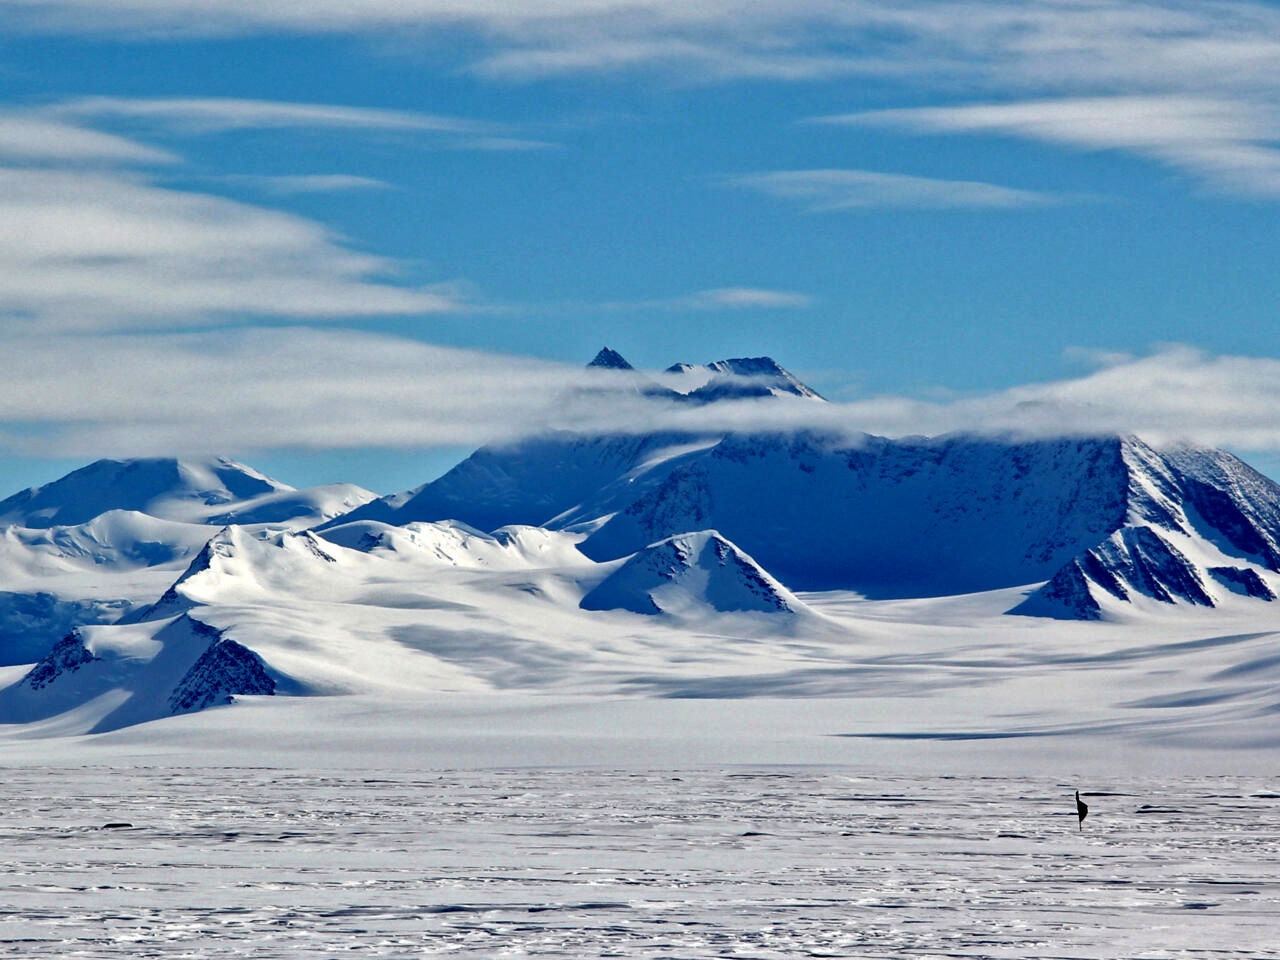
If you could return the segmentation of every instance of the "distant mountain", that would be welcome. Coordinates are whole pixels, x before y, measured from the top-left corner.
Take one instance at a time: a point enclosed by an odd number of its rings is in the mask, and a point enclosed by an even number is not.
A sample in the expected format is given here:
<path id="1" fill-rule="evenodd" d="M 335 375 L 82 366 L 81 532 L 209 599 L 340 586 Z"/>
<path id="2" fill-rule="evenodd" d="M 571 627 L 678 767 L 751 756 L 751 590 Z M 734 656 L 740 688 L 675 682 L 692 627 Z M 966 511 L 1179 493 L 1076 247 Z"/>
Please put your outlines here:
<path id="1" fill-rule="evenodd" d="M 372 520 L 392 524 L 457 519 L 485 531 L 508 524 L 543 525 L 562 528 L 596 520 L 613 510 L 624 508 L 639 494 L 664 478 L 683 458 L 720 440 L 722 436 L 667 432 L 596 436 L 558 432 L 507 445 L 482 447 L 435 482 L 378 499 L 321 525 L 322 530 L 355 520 Z M 751 398 L 822 399 L 769 357 L 717 361 L 700 369 L 704 374 L 686 394 L 631 376 L 632 366 L 619 354 L 606 346 L 589 365 L 628 374 L 625 384 L 656 400 L 702 403 Z M 681 370 L 695 371 L 687 365 L 677 365 Z"/>
<path id="2" fill-rule="evenodd" d="M 216 527 L 234 523 L 256 530 L 301 530 L 374 499 L 373 493 L 348 483 L 298 490 L 230 459 L 154 459 L 100 460 L 52 482 L 20 492 L 0 502 L 0 665 L 31 662 L 75 626 L 110 623 L 153 602 L 157 593 L 200 550 Z"/>
<path id="3" fill-rule="evenodd" d="M 639 550 L 583 597 L 579 606 L 585 610 L 624 610 L 645 614 L 701 615 L 710 612 L 750 612 L 791 615 L 804 607 L 791 593 L 737 547 L 714 531 L 709 530 L 673 536 Z"/>
<path id="4" fill-rule="evenodd" d="M 1202 605 L 1236 596 L 1263 599 L 1277 590 L 1268 577 L 1280 568 L 1280 488 L 1225 452 L 1187 448 L 1159 451 L 1135 438 L 1117 436 L 1023 439 L 960 435 L 932 438 L 845 437 L 801 432 L 697 437 L 666 434 L 588 438 L 564 435 L 481 449 L 438 480 L 409 494 L 372 503 L 333 524 L 365 517 L 392 524 L 456 518 L 483 530 L 517 522 L 588 533 L 579 549 L 596 561 L 620 559 L 673 536 L 714 528 L 793 590 L 853 589 L 873 598 L 941 596 L 1051 581 L 1015 611 L 1022 614 L 1080 617 L 1103 616 L 1106 596 L 1124 604 L 1136 599 Z"/>
<path id="5" fill-rule="evenodd" d="M 373 499 L 373 494 L 349 483 L 299 490 L 275 480 L 247 466 L 225 458 L 201 459 L 152 458 L 120 460 L 101 459 L 50 483 L 22 491 L 0 501 L 0 527 L 15 526 L 36 529 L 83 524 L 110 511 L 130 511 L 162 520 L 217 525 L 233 521 L 244 523 L 285 523 L 302 518 L 310 525 Z"/>
<path id="6" fill-rule="evenodd" d="M 635 369 L 623 356 L 616 351 L 606 346 L 602 348 L 588 364 L 588 368 L 598 368 L 630 371 Z"/>
<path id="7" fill-rule="evenodd" d="M 248 467 L 224 458 L 205 460 L 160 459 L 99 460 L 45 485 L 20 492 L 0 502 L 0 525 L 15 525 L 33 528 L 81 524 L 110 510 L 129 510 L 168 520 L 202 522 L 208 514 L 223 505 L 293 489 Z"/>
<path id="8" fill-rule="evenodd" d="M 1122 456 L 1128 484 L 1124 523 L 1103 539 L 1074 556 L 1012 613 L 1074 619 L 1096 619 L 1138 603 L 1184 604 L 1213 607 L 1232 594 L 1269 601 L 1277 598 L 1267 574 L 1280 573 L 1280 487 L 1230 454 L 1214 450 L 1178 448 L 1159 453 L 1133 439 L 1124 442 Z"/>
<path id="9" fill-rule="evenodd" d="M 824 400 L 820 395 L 771 358 L 763 357 L 731 359 L 713 362 L 701 368 L 681 363 L 668 368 L 668 373 L 679 373 L 686 377 L 695 377 L 704 369 L 712 375 L 695 388 L 683 394 L 687 401 L 706 403 L 722 400 L 791 396 L 815 400 Z"/>

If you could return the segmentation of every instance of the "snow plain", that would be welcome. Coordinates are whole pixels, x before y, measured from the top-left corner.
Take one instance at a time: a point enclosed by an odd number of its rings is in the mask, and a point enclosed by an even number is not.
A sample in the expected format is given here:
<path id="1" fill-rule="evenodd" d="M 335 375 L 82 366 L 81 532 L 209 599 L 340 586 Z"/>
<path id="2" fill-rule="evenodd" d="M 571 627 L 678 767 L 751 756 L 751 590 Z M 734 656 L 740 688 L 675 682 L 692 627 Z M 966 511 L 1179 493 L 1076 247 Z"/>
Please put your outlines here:
<path id="1" fill-rule="evenodd" d="M 1280 956 L 1280 798 L 1274 778 L 1118 778 L 1094 784 L 1090 818 L 1078 830 L 1070 781 L 1054 778 L 873 776 L 844 769 L 797 767 L 690 771 L 547 769 L 343 772 L 218 768 L 7 768 L 6 772 L 0 954 L 25 957 L 512 957 L 1186 958 Z"/>

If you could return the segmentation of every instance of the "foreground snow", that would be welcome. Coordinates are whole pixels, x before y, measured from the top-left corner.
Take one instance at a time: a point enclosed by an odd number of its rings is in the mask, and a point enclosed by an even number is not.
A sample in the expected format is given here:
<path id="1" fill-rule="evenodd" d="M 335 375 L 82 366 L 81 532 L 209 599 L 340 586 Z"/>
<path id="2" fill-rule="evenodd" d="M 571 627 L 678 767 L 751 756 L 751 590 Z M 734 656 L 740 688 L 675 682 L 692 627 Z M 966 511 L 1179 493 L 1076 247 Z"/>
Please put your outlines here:
<path id="1" fill-rule="evenodd" d="M 706 770 L 301 771 L 181 768 L 7 769 L 1 880 L 8 896 L 0 915 L 0 951 L 25 957 L 409 957 L 884 957 L 1061 958 L 1278 956 L 1280 807 L 1276 780 L 1259 778 L 945 778 L 871 774 L 863 768 L 730 768 Z M 1092 807 L 1082 832 L 1077 828 L 1072 792 L 1078 785 Z"/>

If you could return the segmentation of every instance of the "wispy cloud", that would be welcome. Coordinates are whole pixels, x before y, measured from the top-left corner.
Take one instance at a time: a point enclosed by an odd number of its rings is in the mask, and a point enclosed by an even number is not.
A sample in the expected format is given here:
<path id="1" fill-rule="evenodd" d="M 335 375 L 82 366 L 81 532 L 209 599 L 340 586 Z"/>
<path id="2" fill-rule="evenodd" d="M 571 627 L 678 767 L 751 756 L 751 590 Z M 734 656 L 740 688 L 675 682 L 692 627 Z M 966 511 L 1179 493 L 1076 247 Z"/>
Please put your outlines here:
<path id="1" fill-rule="evenodd" d="M 1059 203 L 1068 198 L 974 181 L 936 179 L 863 170 L 835 169 L 773 171 L 730 178 L 728 184 L 797 203 L 810 212 L 823 212 L 891 207 L 926 209 L 976 208 L 1010 209 Z"/>
<path id="2" fill-rule="evenodd" d="M 647 71 L 688 83 L 754 78 L 783 82 L 865 76 L 949 103 L 961 92 L 971 99 L 998 98 L 1001 104 L 946 119 L 937 113 L 896 118 L 902 126 L 981 129 L 1082 148 L 1128 150 L 1192 174 L 1217 188 L 1260 197 L 1280 193 L 1274 111 L 1280 104 L 1280 7 L 1256 0 L 850 0 L 523 0 L 517 4 L 500 0 L 374 0 L 344 5 L 328 0 L 168 0 L 0 0 L 9 30 L 207 33 L 338 32 L 403 36 L 466 37 L 456 48 L 474 74 L 509 82 L 558 75 Z M 462 137 L 465 119 L 318 105 L 288 107 L 249 101 L 91 99 L 74 109 L 139 120 L 149 117 L 209 129 L 262 124 L 362 125 L 384 128 L 449 130 Z M 477 148 L 529 149 L 539 142 L 508 133 L 474 131 Z"/>
<path id="3" fill-rule="evenodd" d="M 1195 87 L 1273 89 L 1280 72 L 1280 10 L 1256 0 L 1021 0 L 1017 3 L 962 0 L 700 0 L 475 0 L 368 0 L 354 5 L 324 0 L 166 0 L 4 0 L 9 29 L 63 32 L 164 31 L 185 35 L 270 32 L 400 34 L 407 30 L 470 31 L 476 71 L 505 78 L 642 69 L 677 70 L 683 78 L 761 77 L 782 80 L 860 74 L 1008 88 L 1104 91 L 1118 86 L 1165 91 Z"/>
<path id="4" fill-rule="evenodd" d="M 568 305 L 568 309 L 575 311 L 633 312 L 712 311 L 766 309 L 796 309 L 811 306 L 814 301 L 813 296 L 797 291 L 757 287 L 734 286 L 703 289 L 683 295 L 636 300 L 577 303 Z"/>
<path id="5" fill-rule="evenodd" d="M 465 299 L 454 286 L 412 287 L 398 281 L 399 263 L 354 249 L 349 240 L 308 218 L 199 191 L 162 186 L 153 167 L 162 164 L 166 175 L 183 169 L 181 156 L 85 125 L 87 118 L 132 109 L 144 102 L 100 98 L 56 106 L 0 113 L 0 329 L 19 330 L 167 327 L 255 317 L 335 321 L 353 317 L 426 314 L 468 309 Z M 409 125 L 417 129 L 437 129 L 433 120 L 418 115 L 263 102 L 263 101 L 148 101 L 165 123 L 178 117 L 233 130 L 256 124 Z M 382 181 L 344 174 L 239 178 L 275 195 L 386 187 Z M 449 128 L 471 134 L 482 126 L 460 122 Z"/>
<path id="6" fill-rule="evenodd" d="M 133 140 L 29 112 L 0 112 L 0 159 L 22 163 L 103 164 L 169 164 L 179 160 L 174 154 Z"/>
<path id="7" fill-rule="evenodd" d="M 129 98 L 97 96 L 75 99 L 52 105 L 48 109 L 52 113 L 81 118 L 123 118 L 181 128 L 190 132 L 207 133 L 252 129 L 287 128 L 322 128 L 432 131 L 473 135 L 496 132 L 499 126 L 470 119 L 406 111 L 327 104 L 228 98 Z"/>
<path id="8" fill-rule="evenodd" d="M 216 179 L 221 181 L 255 187 L 271 194 L 284 195 L 389 189 L 391 185 L 384 181 L 372 178 L 343 174 L 312 174 L 308 175 L 225 175 Z"/>
<path id="9" fill-rule="evenodd" d="M 1224 99 L 1175 95 L 1145 95 L 1044 100 L 868 112 L 818 118 L 816 122 L 852 126 L 889 126 L 922 133 L 949 134 L 982 134 L 1018 137 L 1089 150 L 1122 150 L 1144 155 L 1236 191 L 1280 195 L 1280 110 L 1270 105 Z"/>
<path id="10" fill-rule="evenodd" d="M 130 174 L 88 170 L 0 168 L 0 325 L 26 327 L 34 323 L 73 328 L 152 326 L 209 321 L 212 317 L 242 314 L 311 319 L 390 314 L 417 314 L 462 309 L 460 298 L 448 289 L 413 289 L 388 282 L 394 263 L 352 250 L 324 226 L 305 218 L 207 194 L 168 189 Z"/>
<path id="11" fill-rule="evenodd" d="M 811 306 L 814 299 L 808 295 L 793 291 L 746 287 L 729 287 L 704 290 L 671 302 L 695 309 L 704 309 L 801 308 Z"/>

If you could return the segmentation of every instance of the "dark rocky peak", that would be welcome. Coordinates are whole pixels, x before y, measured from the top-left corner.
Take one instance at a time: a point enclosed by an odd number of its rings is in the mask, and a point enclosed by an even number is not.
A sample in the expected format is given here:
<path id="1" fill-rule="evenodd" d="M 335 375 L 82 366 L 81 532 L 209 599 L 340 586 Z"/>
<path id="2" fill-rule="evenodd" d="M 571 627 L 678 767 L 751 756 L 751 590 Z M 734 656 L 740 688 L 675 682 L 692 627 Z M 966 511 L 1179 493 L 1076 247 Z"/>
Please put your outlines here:
<path id="1" fill-rule="evenodd" d="M 621 354 L 606 346 L 601 349 L 587 366 L 591 368 L 598 368 L 618 370 L 634 370 L 632 366 Z"/>

